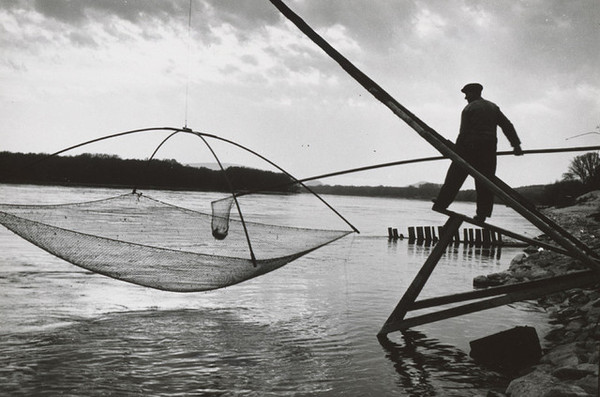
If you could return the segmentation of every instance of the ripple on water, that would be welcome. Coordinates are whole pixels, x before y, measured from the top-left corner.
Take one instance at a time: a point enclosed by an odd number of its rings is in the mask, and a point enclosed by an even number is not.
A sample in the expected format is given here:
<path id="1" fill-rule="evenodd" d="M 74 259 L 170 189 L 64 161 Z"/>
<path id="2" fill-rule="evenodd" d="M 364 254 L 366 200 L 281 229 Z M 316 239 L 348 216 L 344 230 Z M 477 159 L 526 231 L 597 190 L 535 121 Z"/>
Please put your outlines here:
<path id="1" fill-rule="evenodd" d="M 42 251 L 0 228 L 0 314 L 0 395 L 218 395 L 419 396 L 464 396 L 485 394 L 488 388 L 503 382 L 502 377 L 479 368 L 467 357 L 468 341 L 513 326 L 540 322 L 538 314 L 508 307 L 439 322 L 418 328 L 423 333 L 394 334 L 380 344 L 375 335 L 429 254 L 431 247 L 409 245 L 406 241 L 390 242 L 384 236 L 388 226 L 440 225 L 442 220 L 429 210 L 430 204 L 416 201 L 369 198 L 331 197 L 332 203 L 364 232 L 360 236 L 344 239 L 316 251 L 275 272 L 223 290 L 194 294 L 176 294 L 150 290 L 85 272 Z M 505 250 L 502 258 L 462 246 L 448 250 L 422 293 L 424 297 L 470 290 L 473 276 L 505 269 L 512 256 Z M 264 222 L 328 228 L 331 224 L 302 194 L 282 197 L 268 195 L 250 203 Z M 47 190 L 53 203 L 82 201 L 81 197 L 100 198 L 116 194 L 105 190 L 56 188 Z M 215 194 L 180 192 L 152 192 L 151 196 L 190 208 L 209 203 Z M 0 192 L 21 195 L 22 202 L 30 202 L 46 191 L 40 187 L 13 188 L 0 185 Z M 498 207 L 498 218 L 514 230 L 512 218 L 503 218 L 503 209 Z"/>
<path id="2" fill-rule="evenodd" d="M 214 392 L 231 394 L 263 390 L 270 393 L 293 393 L 302 390 L 308 393 L 329 390 L 336 381 L 336 373 L 342 374 L 347 362 L 339 359 L 346 345 L 342 335 L 338 335 L 336 340 L 305 336 L 295 337 L 296 331 L 284 327 L 257 324 L 240 319 L 229 311 L 213 310 L 136 311 L 110 315 L 101 319 L 84 321 L 46 333 L 22 334 L 3 337 L 0 347 L 0 362 L 5 376 L 0 381 L 0 390 L 9 393 L 50 395 L 61 392 L 101 395 L 106 392 L 155 394 L 166 393 L 170 395 Z"/>

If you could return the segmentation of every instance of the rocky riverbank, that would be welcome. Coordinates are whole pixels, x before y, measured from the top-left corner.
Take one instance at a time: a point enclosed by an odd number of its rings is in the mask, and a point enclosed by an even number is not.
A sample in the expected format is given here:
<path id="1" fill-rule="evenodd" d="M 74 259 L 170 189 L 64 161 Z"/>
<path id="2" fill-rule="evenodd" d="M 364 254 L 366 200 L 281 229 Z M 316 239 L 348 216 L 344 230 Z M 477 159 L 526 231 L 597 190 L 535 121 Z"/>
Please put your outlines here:
<path id="1" fill-rule="evenodd" d="M 547 311 L 555 327 L 545 336 L 545 347 L 543 356 L 538 364 L 521 373 L 519 377 L 512 380 L 504 395 L 512 397 L 554 397 L 589 396 L 594 397 L 599 395 L 600 310 L 600 284 L 587 288 L 578 288 L 564 291 L 539 299 L 538 304 Z M 582 263 L 565 255 L 530 247 L 513 259 L 508 270 L 500 273 L 477 277 L 474 281 L 475 286 L 500 285 L 526 281 L 570 273 L 588 269 Z M 548 208 L 545 213 L 595 251 L 600 253 L 600 190 L 579 197 L 575 205 L 564 208 Z M 501 396 L 502 394 L 490 392 L 489 396 Z"/>

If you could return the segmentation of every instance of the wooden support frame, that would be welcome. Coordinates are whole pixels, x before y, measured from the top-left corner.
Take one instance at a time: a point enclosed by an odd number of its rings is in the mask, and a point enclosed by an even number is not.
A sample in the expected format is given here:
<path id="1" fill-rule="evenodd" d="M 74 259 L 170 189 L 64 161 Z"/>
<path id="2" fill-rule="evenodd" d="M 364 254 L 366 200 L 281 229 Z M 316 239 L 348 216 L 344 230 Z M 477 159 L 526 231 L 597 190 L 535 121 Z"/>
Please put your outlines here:
<path id="1" fill-rule="evenodd" d="M 443 254 L 457 232 L 463 221 L 498 230 L 502 229 L 451 211 L 442 211 L 450 216 L 444 227 L 439 241 L 430 254 L 425 263 L 377 335 L 382 336 L 395 331 L 402 331 L 417 326 L 508 304 L 524 300 L 540 298 L 549 294 L 568 289 L 593 285 L 600 282 L 600 274 L 594 269 L 532 281 L 466 292 L 426 299 L 417 301 L 419 295 Z M 412 317 L 406 318 L 408 312 L 461 302 L 469 301 L 479 299 L 479 301 Z M 570 252 L 544 243 L 549 249 L 569 255 Z M 504 233 L 520 239 L 525 237 L 512 232 L 502 230 Z M 528 239 L 533 243 L 539 245 L 540 241 Z"/>
<path id="2" fill-rule="evenodd" d="M 513 288 L 512 292 L 501 294 L 492 298 L 475 302 L 452 308 L 409 318 L 401 321 L 388 328 L 394 330 L 403 330 L 417 326 L 479 311 L 493 308 L 524 300 L 535 299 L 557 292 L 567 289 L 578 288 L 595 284 L 600 281 L 597 274 L 587 271 L 571 279 L 561 279 L 554 277 L 543 280 L 542 286 L 533 287 L 524 283 L 511 285 Z M 425 306 L 423 302 L 415 302 L 408 310 L 416 310 Z M 487 293 L 490 295 L 500 292 L 491 290 Z M 443 297 L 450 301 L 451 296 Z M 380 332 L 380 334 L 385 334 L 389 332 Z M 434 302 L 428 302 L 429 305 Z"/>

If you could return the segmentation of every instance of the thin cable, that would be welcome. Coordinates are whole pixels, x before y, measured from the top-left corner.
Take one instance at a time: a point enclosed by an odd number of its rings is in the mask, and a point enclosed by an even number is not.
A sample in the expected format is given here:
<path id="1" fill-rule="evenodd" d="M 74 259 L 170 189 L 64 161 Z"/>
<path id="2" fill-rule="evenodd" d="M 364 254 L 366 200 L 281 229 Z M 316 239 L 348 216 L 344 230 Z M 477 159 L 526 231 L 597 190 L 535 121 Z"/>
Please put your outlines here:
<path id="1" fill-rule="evenodd" d="M 315 180 L 328 178 L 347 174 L 360 172 L 401 165 L 424 162 L 443 160 L 448 160 L 449 158 L 445 156 L 433 156 L 427 157 L 403 160 L 385 163 L 382 163 L 337 171 L 303 178 L 294 181 L 266 187 L 259 190 L 251 190 L 237 193 L 238 197 L 260 192 L 266 189 L 272 189 L 285 187 L 297 183 L 309 182 Z M 522 150 L 523 155 L 530 154 L 547 154 L 568 152 L 600 150 L 600 145 L 594 146 L 577 147 L 565 148 L 538 149 Z M 514 155 L 514 151 L 500 151 L 496 153 L 499 156 Z"/>
<path id="2" fill-rule="evenodd" d="M 567 140 L 580 137 L 583 136 L 593 134 L 600 134 L 600 132 L 592 131 L 593 132 L 589 132 L 580 134 L 566 138 L 565 140 Z"/>
<path id="3" fill-rule="evenodd" d="M 187 44 L 187 53 L 186 78 L 185 101 L 185 110 L 184 125 L 187 129 L 188 121 L 189 94 L 190 75 L 191 65 L 191 30 L 192 8 L 192 0 L 189 1 L 188 21 Z"/>

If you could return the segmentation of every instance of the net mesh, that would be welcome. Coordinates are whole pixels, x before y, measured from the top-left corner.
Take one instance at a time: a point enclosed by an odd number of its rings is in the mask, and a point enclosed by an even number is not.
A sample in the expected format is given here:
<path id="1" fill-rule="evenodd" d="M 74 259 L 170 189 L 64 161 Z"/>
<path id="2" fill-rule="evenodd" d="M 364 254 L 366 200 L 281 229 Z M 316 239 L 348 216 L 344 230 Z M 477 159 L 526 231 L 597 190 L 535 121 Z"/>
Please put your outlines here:
<path id="1" fill-rule="evenodd" d="M 74 204 L 52 205 L 0 205 L 0 223 L 18 235 L 56 256 L 88 270 L 114 278 L 157 289 L 182 292 L 203 291 L 229 286 L 274 270 L 320 247 L 347 235 L 350 231 L 305 229 L 245 222 L 257 263 L 252 262 L 242 222 L 234 219 L 216 220 L 226 225 L 227 230 L 218 229 L 219 237 L 214 237 L 214 216 L 172 205 L 140 194 L 127 194 L 102 200 Z"/>

